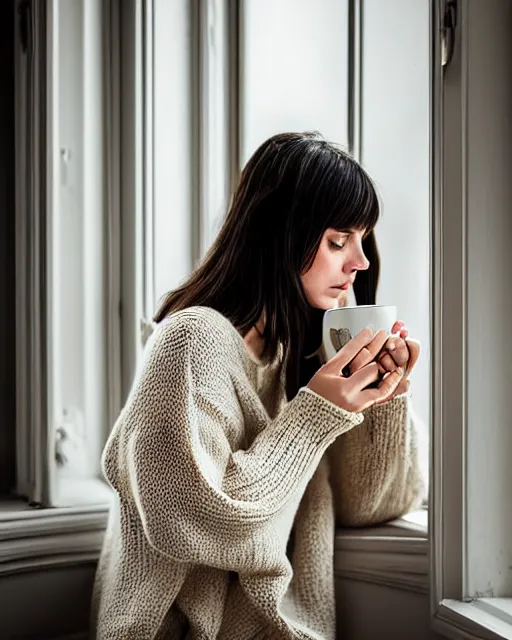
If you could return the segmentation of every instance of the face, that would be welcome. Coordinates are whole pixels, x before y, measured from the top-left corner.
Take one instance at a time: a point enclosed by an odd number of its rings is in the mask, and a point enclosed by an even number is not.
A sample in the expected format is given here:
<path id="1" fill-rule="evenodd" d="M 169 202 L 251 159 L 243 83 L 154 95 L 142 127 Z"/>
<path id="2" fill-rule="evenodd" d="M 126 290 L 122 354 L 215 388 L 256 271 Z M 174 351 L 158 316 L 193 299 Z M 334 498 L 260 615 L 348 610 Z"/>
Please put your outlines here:
<path id="1" fill-rule="evenodd" d="M 322 237 L 319 248 L 312 265 L 308 271 L 301 275 L 301 280 L 307 300 L 312 307 L 325 310 L 338 306 L 342 306 L 345 299 L 358 271 L 368 269 L 370 264 L 363 252 L 362 243 L 366 231 L 337 231 L 333 229 L 327 229 Z"/>

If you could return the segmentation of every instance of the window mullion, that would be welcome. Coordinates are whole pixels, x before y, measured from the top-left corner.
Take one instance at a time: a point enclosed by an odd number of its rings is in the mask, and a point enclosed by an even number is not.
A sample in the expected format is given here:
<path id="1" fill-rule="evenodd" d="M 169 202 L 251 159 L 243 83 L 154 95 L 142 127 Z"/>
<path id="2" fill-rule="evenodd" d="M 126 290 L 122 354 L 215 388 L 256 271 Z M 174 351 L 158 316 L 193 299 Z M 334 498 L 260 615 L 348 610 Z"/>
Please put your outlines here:
<path id="1" fill-rule="evenodd" d="M 107 327 L 106 328 L 106 342 L 108 353 L 106 361 L 107 371 L 107 413 L 106 424 L 102 434 L 104 440 L 118 415 L 122 404 L 121 369 L 122 356 L 121 351 L 121 172 L 121 106 L 120 83 L 120 0 L 109 0 L 102 3 L 103 15 L 104 104 L 105 140 L 105 223 L 106 245 L 105 268 L 106 272 L 105 285 Z"/>
<path id="2" fill-rule="evenodd" d="M 232 182 L 231 151 L 232 139 L 236 136 L 237 122 L 230 119 L 230 71 L 233 67 L 229 64 L 231 52 L 230 38 L 237 34 L 230 23 L 236 16 L 224 0 L 208 0 L 199 4 L 199 27 L 198 31 L 199 63 L 199 107 L 198 111 L 199 151 L 199 250 L 200 256 L 204 255 L 211 243 L 227 210 Z"/>

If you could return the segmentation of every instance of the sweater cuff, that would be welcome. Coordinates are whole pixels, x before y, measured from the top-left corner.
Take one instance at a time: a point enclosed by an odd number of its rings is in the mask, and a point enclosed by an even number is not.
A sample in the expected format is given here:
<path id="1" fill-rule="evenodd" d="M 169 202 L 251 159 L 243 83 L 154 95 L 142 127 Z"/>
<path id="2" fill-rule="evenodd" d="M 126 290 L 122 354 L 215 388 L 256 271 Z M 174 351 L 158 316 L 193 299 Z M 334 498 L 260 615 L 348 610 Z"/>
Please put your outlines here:
<path id="1" fill-rule="evenodd" d="M 411 396 L 411 392 L 406 392 L 406 393 L 399 395 L 384 403 L 372 405 L 372 406 L 365 410 L 365 414 L 369 414 L 373 417 L 377 417 L 383 419 L 390 417 L 394 418 L 395 420 L 398 418 L 403 419 L 408 407 Z"/>
<path id="2" fill-rule="evenodd" d="M 297 394 L 297 399 L 300 399 L 301 408 L 306 414 L 309 413 L 315 417 L 311 426 L 321 439 L 330 436 L 334 439 L 363 422 L 365 416 L 360 412 L 350 412 L 338 406 L 312 390 L 308 387 L 302 387 Z"/>

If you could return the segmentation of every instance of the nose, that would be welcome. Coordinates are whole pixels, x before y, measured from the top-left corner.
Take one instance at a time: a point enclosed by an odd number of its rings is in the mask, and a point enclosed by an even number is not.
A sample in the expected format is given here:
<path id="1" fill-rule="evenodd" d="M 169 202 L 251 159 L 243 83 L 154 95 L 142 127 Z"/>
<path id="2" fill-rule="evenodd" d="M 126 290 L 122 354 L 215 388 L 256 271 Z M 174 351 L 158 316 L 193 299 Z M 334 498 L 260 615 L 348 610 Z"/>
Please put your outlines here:
<path id="1" fill-rule="evenodd" d="M 359 247 L 347 262 L 345 266 L 345 270 L 349 273 L 356 271 L 360 271 L 369 269 L 370 263 L 363 251 L 361 247 Z"/>

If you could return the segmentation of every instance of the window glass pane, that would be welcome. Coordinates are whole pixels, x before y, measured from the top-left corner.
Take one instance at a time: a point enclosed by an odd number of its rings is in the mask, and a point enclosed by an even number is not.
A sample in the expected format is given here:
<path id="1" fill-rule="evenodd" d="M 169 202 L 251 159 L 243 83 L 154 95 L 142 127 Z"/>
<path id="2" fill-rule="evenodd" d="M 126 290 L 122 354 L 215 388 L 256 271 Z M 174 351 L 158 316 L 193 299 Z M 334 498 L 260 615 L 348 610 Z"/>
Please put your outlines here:
<path id="1" fill-rule="evenodd" d="M 375 182 L 381 198 L 382 216 L 377 228 L 377 237 L 381 258 L 381 276 L 378 295 L 378 303 L 397 305 L 399 318 L 406 323 L 412 337 L 420 340 L 422 347 L 421 356 L 411 376 L 414 407 L 422 420 L 428 424 L 430 408 L 430 224 L 429 117 L 429 66 L 430 46 L 428 2 L 365 0 L 363 19 L 362 92 L 362 162 Z"/>
<path id="2" fill-rule="evenodd" d="M 107 391 L 105 330 L 106 322 L 105 277 L 106 273 L 104 187 L 104 152 L 101 4 L 100 0 L 70 0 L 58 3 L 56 18 L 58 34 L 54 49 L 56 70 L 53 80 L 54 111 L 52 120 L 53 146 L 53 199 L 50 213 L 51 243 L 51 350 L 53 405 L 58 457 L 57 464 L 59 479 L 77 479 L 100 474 L 99 464 L 106 419 L 106 395 Z M 64 494 L 68 485 L 64 481 L 58 485 Z"/>
<path id="3" fill-rule="evenodd" d="M 192 220 L 194 199 L 198 194 L 192 183 L 193 178 L 192 157 L 194 152 L 193 141 L 192 82 L 191 74 L 193 53 L 191 3 L 186 0 L 153 0 L 153 124 L 154 128 L 153 147 L 154 171 L 153 184 L 154 292 L 156 301 L 169 290 L 175 288 L 192 269 L 193 224 Z"/>
<path id="4" fill-rule="evenodd" d="M 243 0 L 242 9 L 241 62 L 242 66 L 241 83 L 241 118 L 242 122 L 241 159 L 242 166 L 261 142 L 273 134 L 286 131 L 318 130 L 326 137 L 346 146 L 348 142 L 348 0 L 258 0 Z"/>

